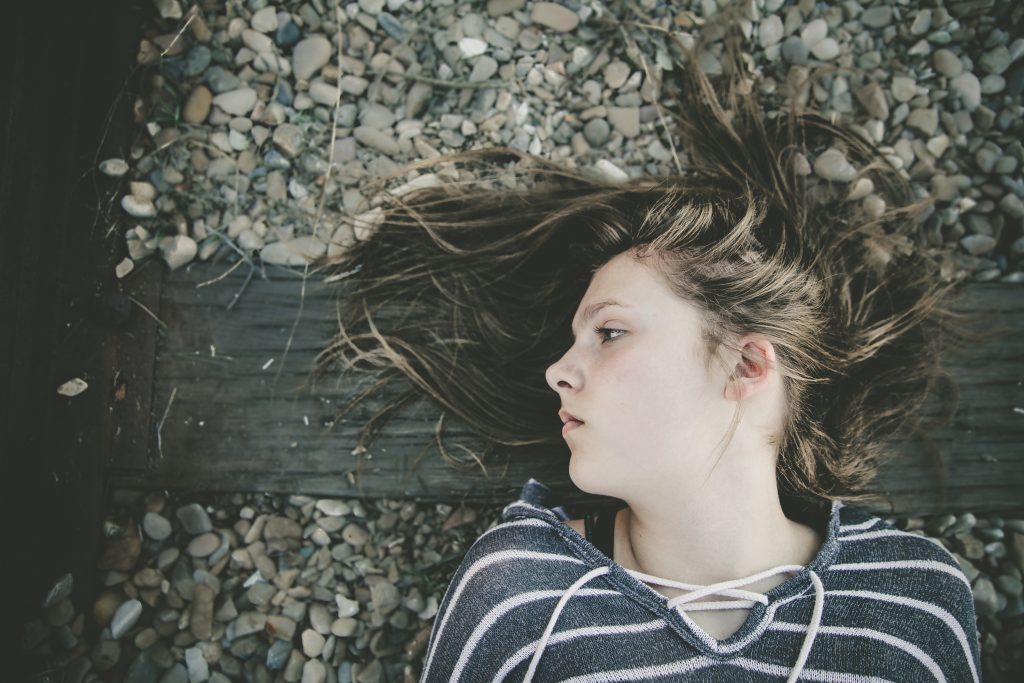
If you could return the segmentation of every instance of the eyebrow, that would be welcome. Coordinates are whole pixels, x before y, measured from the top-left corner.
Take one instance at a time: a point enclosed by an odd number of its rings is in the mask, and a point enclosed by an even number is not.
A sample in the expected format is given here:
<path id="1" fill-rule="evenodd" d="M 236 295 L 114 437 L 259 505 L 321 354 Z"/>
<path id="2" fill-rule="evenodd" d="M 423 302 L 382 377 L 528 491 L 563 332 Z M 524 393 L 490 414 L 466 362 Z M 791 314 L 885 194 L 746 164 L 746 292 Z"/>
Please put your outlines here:
<path id="1" fill-rule="evenodd" d="M 613 299 L 608 299 L 591 304 L 585 308 L 582 317 L 581 324 L 585 325 L 600 312 L 603 308 L 611 306 L 630 307 L 629 304 L 622 303 Z M 577 336 L 574 328 L 573 331 L 573 339 Z"/>

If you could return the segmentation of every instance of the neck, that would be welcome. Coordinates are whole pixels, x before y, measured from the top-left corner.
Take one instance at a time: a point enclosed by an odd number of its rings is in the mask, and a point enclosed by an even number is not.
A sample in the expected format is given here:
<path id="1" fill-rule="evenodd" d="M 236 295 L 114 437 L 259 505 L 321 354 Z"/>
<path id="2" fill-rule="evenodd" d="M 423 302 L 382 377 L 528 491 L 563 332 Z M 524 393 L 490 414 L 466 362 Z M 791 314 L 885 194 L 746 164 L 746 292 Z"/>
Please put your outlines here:
<path id="1" fill-rule="evenodd" d="M 748 466 L 745 473 L 733 471 L 710 477 L 701 489 L 681 495 L 650 495 L 629 503 L 616 529 L 616 560 L 624 567 L 666 579 L 704 585 L 748 576 L 779 565 L 805 565 L 812 561 L 823 540 L 817 531 L 787 518 L 783 512 L 773 475 L 754 474 Z M 786 580 L 786 575 L 776 575 L 746 588 L 763 592 Z M 757 483 L 768 481 L 770 486 Z"/>

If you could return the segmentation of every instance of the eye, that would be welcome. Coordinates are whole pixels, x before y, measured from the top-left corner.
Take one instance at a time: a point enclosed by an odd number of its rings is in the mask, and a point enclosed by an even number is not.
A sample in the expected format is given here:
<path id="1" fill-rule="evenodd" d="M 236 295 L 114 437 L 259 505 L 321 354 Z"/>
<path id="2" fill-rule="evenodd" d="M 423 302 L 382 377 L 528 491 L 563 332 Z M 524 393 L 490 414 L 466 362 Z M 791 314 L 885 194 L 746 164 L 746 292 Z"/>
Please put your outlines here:
<path id="1" fill-rule="evenodd" d="M 617 332 L 625 333 L 624 331 L 619 329 L 602 327 L 596 327 L 594 331 L 605 338 L 602 343 L 605 343 L 609 341 L 613 341 L 616 337 L 612 338 L 608 337 L 608 333 Z"/>

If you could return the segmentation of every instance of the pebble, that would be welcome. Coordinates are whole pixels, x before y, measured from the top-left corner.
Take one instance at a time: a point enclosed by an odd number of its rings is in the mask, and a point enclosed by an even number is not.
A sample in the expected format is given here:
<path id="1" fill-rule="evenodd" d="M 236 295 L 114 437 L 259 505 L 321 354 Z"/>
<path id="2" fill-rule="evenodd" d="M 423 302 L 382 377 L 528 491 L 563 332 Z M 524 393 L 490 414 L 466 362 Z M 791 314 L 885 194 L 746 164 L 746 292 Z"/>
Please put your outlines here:
<path id="1" fill-rule="evenodd" d="M 458 47 L 461 53 L 464 58 L 471 58 L 476 57 L 485 53 L 489 47 L 486 41 L 475 38 L 466 37 L 458 40 Z"/>
<path id="2" fill-rule="evenodd" d="M 579 23 L 579 15 L 566 7 L 552 2 L 534 2 L 529 19 L 536 23 L 559 32 L 569 32 L 575 30 Z"/>
<path id="3" fill-rule="evenodd" d="M 911 111 L 906 121 L 907 126 L 915 129 L 923 133 L 927 136 L 933 136 L 937 129 L 939 118 L 937 109 L 931 108 L 919 108 Z"/>
<path id="4" fill-rule="evenodd" d="M 323 255 L 326 251 L 326 243 L 312 236 L 305 236 L 271 243 L 261 249 L 259 258 L 264 262 L 278 265 L 291 266 L 302 266 Z M 277 538 L 298 538 L 301 534 L 301 528 L 298 528 L 298 532 L 289 536 L 282 535 L 274 536 L 268 535 L 266 539 Z"/>
<path id="5" fill-rule="evenodd" d="M 186 235 L 176 235 L 161 243 L 161 247 L 162 257 L 172 271 L 191 262 L 195 257 L 198 251 L 198 245 L 192 238 Z"/>
<path id="6" fill-rule="evenodd" d="M 584 126 L 583 133 L 588 143 L 595 147 L 601 147 L 608 141 L 611 129 L 607 121 L 602 118 L 592 118 Z"/>
<path id="7" fill-rule="evenodd" d="M 897 76 L 892 79 L 890 91 L 894 99 L 898 102 L 909 102 L 916 94 L 916 82 L 911 78 L 903 76 Z"/>
<path id="8" fill-rule="evenodd" d="M 205 683 L 210 677 L 209 665 L 204 656 L 201 648 L 197 646 L 186 649 L 184 653 L 190 683 Z"/>
<path id="9" fill-rule="evenodd" d="M 806 65 L 810 51 L 805 41 L 801 36 L 791 35 L 784 40 L 781 47 L 781 53 L 784 60 L 793 65 Z"/>
<path id="10" fill-rule="evenodd" d="M 157 209 L 153 202 L 130 194 L 125 194 L 121 200 L 121 205 L 125 212 L 136 218 L 150 218 L 157 215 Z"/>
<path id="11" fill-rule="evenodd" d="M 207 119 L 213 102 L 213 94 L 205 85 L 199 85 L 192 90 L 183 107 L 182 112 L 182 117 L 187 123 L 194 124 L 201 124 Z"/>
<path id="12" fill-rule="evenodd" d="M 776 15 L 769 15 L 759 24 L 759 42 L 762 48 L 770 47 L 775 45 L 781 40 L 784 35 L 784 26 L 782 20 Z"/>
<path id="13" fill-rule="evenodd" d="M 311 629 L 307 629 L 302 633 L 301 637 L 304 655 L 311 658 L 319 657 L 323 651 L 325 643 L 325 639 L 323 635 L 316 631 Z"/>
<path id="14" fill-rule="evenodd" d="M 335 517 L 345 516 L 351 513 L 351 508 L 348 504 L 341 500 L 333 499 L 320 499 L 315 504 L 315 508 L 328 516 Z"/>
<path id="15" fill-rule="evenodd" d="M 484 55 L 477 59 L 468 80 L 473 83 L 486 81 L 492 77 L 498 70 L 498 64 L 496 60 L 488 56 Z"/>
<path id="16" fill-rule="evenodd" d="M 187 551 L 192 557 L 201 558 L 211 555 L 220 546 L 220 538 L 216 533 L 209 532 L 193 538 L 188 545 Z"/>
<path id="17" fill-rule="evenodd" d="M 335 598 L 338 609 L 338 616 L 341 618 L 351 617 L 356 615 L 359 611 L 360 607 L 358 602 L 339 594 L 335 596 Z"/>
<path id="18" fill-rule="evenodd" d="M 304 39 L 296 44 L 293 51 L 292 64 L 293 76 L 298 80 L 307 80 L 329 62 L 332 51 L 331 45 L 327 38 L 321 35 L 317 35 Z"/>
<path id="19" fill-rule="evenodd" d="M 871 7 L 862 12 L 859 18 L 861 23 L 868 27 L 877 29 L 889 26 L 892 22 L 893 16 L 893 11 L 891 7 L 883 5 Z"/>
<path id="20" fill-rule="evenodd" d="M 255 106 L 257 101 L 257 94 L 255 90 L 247 87 L 223 92 L 213 97 L 212 103 L 227 113 L 237 116 L 243 116 L 249 114 Z"/>
<path id="21" fill-rule="evenodd" d="M 932 62 L 936 71 L 947 78 L 953 78 L 963 73 L 964 69 L 963 64 L 958 56 L 948 49 L 939 49 L 934 52 L 932 56 Z"/>
<path id="22" fill-rule="evenodd" d="M 639 107 L 608 107 L 608 113 L 607 117 L 608 121 L 614 129 L 619 131 L 624 137 L 629 138 L 637 137 L 640 131 Z"/>
<path id="23" fill-rule="evenodd" d="M 250 21 L 252 28 L 263 33 L 268 33 L 276 30 L 278 27 L 277 9 L 272 6 L 267 6 L 254 12 Z"/>
<path id="24" fill-rule="evenodd" d="M 327 677 L 327 672 L 325 666 L 320 660 L 314 659 L 310 659 L 303 664 L 302 672 L 301 683 L 324 683 Z"/>
<path id="25" fill-rule="evenodd" d="M 815 159 L 814 166 L 815 174 L 827 180 L 839 182 L 850 182 L 856 177 L 857 171 L 847 160 L 844 154 L 836 148 L 830 148 L 823 152 Z"/>
<path id="26" fill-rule="evenodd" d="M 125 175 L 129 171 L 129 166 L 125 160 L 118 158 L 112 158 L 101 161 L 98 166 L 100 172 L 110 177 L 120 177 Z"/>
<path id="27" fill-rule="evenodd" d="M 288 123 L 284 123 L 275 128 L 272 138 L 274 146 L 287 158 L 291 159 L 296 157 L 303 151 L 304 145 L 304 136 L 302 131 L 298 126 Z"/>
<path id="28" fill-rule="evenodd" d="M 824 61 L 829 61 L 834 59 L 840 55 L 840 48 L 838 42 L 832 38 L 828 37 L 813 45 L 810 49 L 811 53 L 818 59 Z"/>
<path id="29" fill-rule="evenodd" d="M 807 23 L 801 31 L 800 36 L 803 41 L 808 47 L 812 47 L 826 38 L 828 31 L 828 25 L 824 19 L 816 18 Z"/>
<path id="30" fill-rule="evenodd" d="M 123 602 L 114 614 L 110 623 L 111 635 L 114 640 L 119 639 L 136 624 L 143 611 L 142 604 L 139 600 L 133 599 Z"/>
<path id="31" fill-rule="evenodd" d="M 398 144 L 393 137 L 384 132 L 368 126 L 358 126 L 353 131 L 353 137 L 361 144 L 376 150 L 388 156 L 396 156 L 400 150 Z"/>
<path id="32" fill-rule="evenodd" d="M 611 88 L 616 89 L 620 88 L 626 81 L 629 76 L 631 71 L 629 66 L 623 62 L 618 60 L 614 60 L 607 65 L 604 70 L 604 77 L 606 85 Z"/>
<path id="33" fill-rule="evenodd" d="M 950 85 L 954 92 L 958 94 L 962 104 L 967 111 L 976 111 L 981 104 L 982 98 L 982 89 L 981 84 L 976 76 L 970 72 L 965 72 L 952 79 Z"/>

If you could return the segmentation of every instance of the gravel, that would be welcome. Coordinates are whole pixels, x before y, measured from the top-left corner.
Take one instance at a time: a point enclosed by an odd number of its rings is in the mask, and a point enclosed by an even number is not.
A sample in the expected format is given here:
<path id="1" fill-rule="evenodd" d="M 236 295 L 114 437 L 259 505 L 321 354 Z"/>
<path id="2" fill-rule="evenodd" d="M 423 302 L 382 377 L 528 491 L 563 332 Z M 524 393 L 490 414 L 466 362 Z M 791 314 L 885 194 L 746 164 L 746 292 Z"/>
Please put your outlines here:
<path id="1" fill-rule="evenodd" d="M 23 628 L 22 646 L 64 669 L 70 681 L 274 680 L 280 671 L 284 681 L 389 681 L 416 680 L 433 620 L 451 574 L 475 538 L 499 521 L 502 506 L 464 506 L 400 500 L 320 499 L 303 495 L 217 494 L 198 499 L 188 494 L 123 491 L 114 491 L 106 513 L 106 539 L 96 576 L 84 577 L 99 593 L 90 609 L 78 613 L 73 598 L 83 583 L 63 575 L 41 599 L 39 616 Z M 953 553 L 973 586 L 986 681 L 1012 680 L 1007 673 L 1020 666 L 1024 636 L 1024 519 L 968 514 L 886 518 L 903 530 L 933 538 Z M 168 522 L 172 531 L 162 539 L 154 539 L 144 529 L 157 517 Z M 212 524 L 187 525 L 201 520 L 200 510 Z"/>

